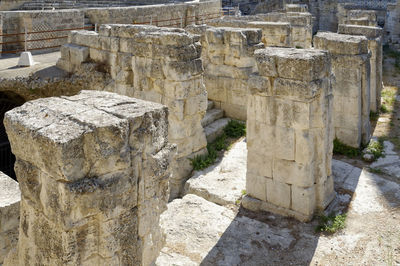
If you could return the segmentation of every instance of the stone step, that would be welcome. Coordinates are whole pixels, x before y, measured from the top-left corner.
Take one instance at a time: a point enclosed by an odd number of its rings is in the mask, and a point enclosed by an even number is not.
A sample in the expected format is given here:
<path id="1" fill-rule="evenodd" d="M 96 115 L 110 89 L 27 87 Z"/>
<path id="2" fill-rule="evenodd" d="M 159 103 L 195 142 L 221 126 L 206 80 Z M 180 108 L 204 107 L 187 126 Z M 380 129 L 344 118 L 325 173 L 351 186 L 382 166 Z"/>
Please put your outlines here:
<path id="1" fill-rule="evenodd" d="M 208 143 L 209 143 L 215 140 L 218 136 L 222 134 L 223 132 L 224 127 L 227 125 L 230 120 L 229 118 L 223 118 L 215 121 L 205 127 L 204 130 L 206 137 Z"/>
<path id="2" fill-rule="evenodd" d="M 223 110 L 219 109 L 211 109 L 206 112 L 205 116 L 202 121 L 201 123 L 203 127 L 205 127 L 210 124 L 219 119 L 223 117 L 224 113 Z"/>
<path id="3" fill-rule="evenodd" d="M 292 246 L 299 252 L 304 252 L 304 243 L 295 246 L 296 242 L 293 229 L 278 221 L 269 224 L 241 215 L 236 215 L 236 212 L 225 207 L 215 204 L 193 194 L 189 194 L 180 199 L 176 199 L 168 204 L 168 209 L 161 215 L 160 225 L 166 234 L 166 243 L 156 262 L 156 266 L 186 265 L 266 265 L 266 261 L 270 265 L 288 265 L 288 263 L 282 264 L 276 252 L 270 250 L 278 250 L 284 254 Z M 297 261 L 299 265 L 309 264 L 303 261 Z M 273 215 L 268 215 L 269 219 L 278 219 Z"/>
<path id="4" fill-rule="evenodd" d="M 247 154 L 247 146 L 244 138 L 233 144 L 231 149 L 225 153 L 223 159 L 219 162 L 201 171 L 195 171 L 193 176 L 189 179 L 187 181 L 184 188 L 184 195 L 190 194 L 194 194 L 219 205 L 235 205 L 241 198 L 246 188 L 246 176 Z"/>
<path id="5" fill-rule="evenodd" d="M 208 100 L 207 111 L 213 109 L 214 107 L 214 102 L 210 100 Z"/>

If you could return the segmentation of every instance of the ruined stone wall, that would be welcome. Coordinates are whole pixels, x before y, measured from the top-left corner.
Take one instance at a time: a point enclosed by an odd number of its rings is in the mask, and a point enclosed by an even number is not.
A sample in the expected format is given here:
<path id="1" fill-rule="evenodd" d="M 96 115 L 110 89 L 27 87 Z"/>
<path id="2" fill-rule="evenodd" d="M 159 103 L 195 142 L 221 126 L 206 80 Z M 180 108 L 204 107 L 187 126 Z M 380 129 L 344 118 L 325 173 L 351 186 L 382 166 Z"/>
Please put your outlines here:
<path id="1" fill-rule="evenodd" d="M 303 221 L 310 220 L 317 209 L 324 209 L 334 197 L 333 184 L 333 179 L 331 175 L 331 163 L 333 143 L 333 127 L 332 123 L 333 103 L 331 84 L 331 68 L 329 54 L 325 51 L 310 49 L 276 48 L 267 48 L 255 52 L 258 70 L 258 74 L 253 75 L 249 83 L 249 93 L 247 105 L 247 147 L 248 151 L 246 185 L 247 196 L 242 201 L 243 206 L 256 211 L 261 210 L 292 216 Z"/>
<path id="2" fill-rule="evenodd" d="M 207 109 L 207 94 L 203 79 L 203 66 L 200 57 L 201 45 L 198 38 L 181 29 L 161 28 L 152 26 L 126 25 L 102 25 L 98 33 L 86 31 L 71 32 L 68 44 L 61 48 L 61 58 L 56 65 L 70 72 L 77 72 L 84 61 L 93 61 L 102 66 L 104 71 L 110 73 L 111 81 L 104 89 L 110 91 L 159 103 L 165 104 L 170 109 L 169 124 L 169 142 L 178 144 L 178 152 L 173 176 L 170 182 L 172 199 L 177 197 L 186 179 L 192 169 L 189 158 L 206 152 L 206 140 L 201 121 Z"/>
<path id="3" fill-rule="evenodd" d="M 383 32 L 382 28 L 378 27 L 347 25 L 340 24 L 338 28 L 338 33 L 341 34 L 356 35 L 365 36 L 368 40 L 368 49 L 371 54 L 370 63 L 370 110 L 374 112 L 378 112 L 381 102 L 381 92 L 383 87 L 382 80 L 382 69 L 383 53 L 382 49 L 383 39 Z"/>
<path id="4" fill-rule="evenodd" d="M 291 47 L 311 48 L 312 44 L 313 21 L 312 14 L 305 12 L 273 12 L 271 13 L 254 15 L 250 16 L 236 17 L 224 17 L 221 19 L 216 19 L 206 23 L 209 25 L 223 27 L 258 28 L 262 29 L 263 37 L 263 41 L 266 46 Z"/>
<path id="5" fill-rule="evenodd" d="M 158 5 L 136 6 L 129 7 L 107 8 L 91 8 L 85 10 L 85 14 L 89 19 L 91 23 L 104 24 L 118 23 L 121 24 L 150 24 L 151 19 L 153 25 L 160 26 L 169 25 L 175 27 L 184 27 L 193 23 L 197 24 L 201 24 L 207 20 L 221 16 L 221 0 L 208 0 L 210 1 L 189 2 L 185 3 Z"/>
<path id="6" fill-rule="evenodd" d="M 363 26 L 376 26 L 378 25 L 377 18 L 377 12 L 373 10 L 350 9 L 346 8 L 346 5 L 345 5 L 339 4 L 338 7 L 338 11 L 337 15 L 338 19 L 338 24 L 360 25 Z"/>
<path id="7" fill-rule="evenodd" d="M 59 98 L 45 98 L 29 102 L 7 113 L 5 119 L 5 124 L 13 152 L 17 158 L 15 167 L 22 194 L 21 203 L 21 216 L 17 249 L 10 253 L 5 261 L 5 265 L 150 265 L 156 260 L 163 243 L 164 237 L 159 225 L 159 216 L 166 208 L 168 197 L 168 179 L 170 175 L 169 166 L 173 148 L 168 143 L 168 111 L 165 106 L 106 92 L 83 91 L 79 95 Z"/>
<path id="8" fill-rule="evenodd" d="M 19 222 L 19 208 L 21 195 L 18 183 L 10 177 L 6 175 L 2 172 L 0 172 L 0 264 L 2 264 L 4 259 L 11 249 L 15 247 L 17 243 L 18 236 Z"/>
<path id="9" fill-rule="evenodd" d="M 396 1 L 398 2 L 388 5 L 387 15 L 386 19 L 385 30 L 386 34 L 385 35 L 385 42 L 397 48 L 400 48 L 400 22 L 399 24 L 400 18 L 400 1 Z"/>
<path id="10" fill-rule="evenodd" d="M 370 111 L 370 56 L 368 52 L 368 40 L 363 36 L 356 36 L 324 32 L 319 32 L 314 38 L 314 47 L 318 49 L 326 50 L 330 52 L 332 56 L 332 72 L 335 77 L 333 84 L 334 104 L 334 117 L 335 137 L 347 145 L 358 148 L 362 143 L 367 144 L 371 136 L 369 119 Z"/>
<path id="11" fill-rule="evenodd" d="M 58 10 L 56 11 L 22 11 L 0 12 L 0 16 L 3 18 L 3 34 L 7 34 L 24 33 L 25 29 L 29 32 L 51 31 L 56 30 L 67 29 L 84 28 L 84 15 L 83 11 L 75 10 Z M 67 38 L 60 38 L 64 36 L 68 36 L 68 31 L 58 31 L 54 32 L 49 32 L 33 34 L 28 34 L 28 40 L 56 38 L 54 39 L 40 41 L 28 42 L 28 49 L 32 49 L 44 47 L 52 47 L 61 45 L 67 43 Z M 25 35 L 20 35 L 3 37 L 3 42 L 14 42 L 21 41 L 18 43 L 12 43 L 3 45 L 3 51 L 8 50 L 8 51 L 24 49 L 24 45 Z"/>
<path id="12" fill-rule="evenodd" d="M 241 120 L 246 120 L 246 111 L 247 85 L 250 74 L 256 70 L 256 63 L 253 55 L 255 50 L 265 46 L 261 43 L 262 37 L 261 30 L 248 28 L 247 29 L 222 27 L 193 26 L 186 29 L 189 31 L 201 35 L 202 49 L 202 58 L 204 66 L 204 80 L 208 95 L 208 99 L 212 100 L 217 108 L 224 110 L 226 116 Z"/>

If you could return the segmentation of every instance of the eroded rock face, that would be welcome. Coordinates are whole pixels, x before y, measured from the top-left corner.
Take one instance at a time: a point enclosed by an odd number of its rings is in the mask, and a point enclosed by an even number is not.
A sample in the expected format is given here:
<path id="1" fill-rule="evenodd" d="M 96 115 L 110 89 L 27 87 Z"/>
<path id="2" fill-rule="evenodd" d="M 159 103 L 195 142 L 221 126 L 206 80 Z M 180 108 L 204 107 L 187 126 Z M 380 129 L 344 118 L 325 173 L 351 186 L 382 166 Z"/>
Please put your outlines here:
<path id="1" fill-rule="evenodd" d="M 13 152 L 17 158 L 15 168 L 22 194 L 19 239 L 17 249 L 8 256 L 4 265 L 149 265 L 154 261 L 163 245 L 164 237 L 159 225 L 159 215 L 165 210 L 169 195 L 168 180 L 170 176 L 169 165 L 174 148 L 168 144 L 168 109 L 161 105 L 111 93 L 94 91 L 83 91 L 74 97 L 45 98 L 29 102 L 6 113 L 4 122 Z"/>
<path id="2" fill-rule="evenodd" d="M 321 50 L 307 49 L 303 50 L 288 48 L 267 48 L 258 50 L 255 53 L 259 74 L 252 76 L 249 86 L 249 94 L 247 108 L 247 146 L 248 150 L 247 165 L 246 187 L 247 195 L 242 202 L 244 207 L 254 210 L 266 210 L 285 215 L 293 216 L 301 220 L 307 220 L 311 219 L 316 209 L 324 209 L 334 197 L 333 182 L 331 175 L 332 144 L 333 140 L 332 114 L 333 100 L 331 87 L 330 58 L 328 53 Z"/>
<path id="3" fill-rule="evenodd" d="M 0 172 L 0 264 L 3 263 L 4 258 L 12 248 L 16 245 L 18 236 L 19 216 L 19 207 L 21 195 L 18 183 L 10 177 L 6 175 L 2 172 Z"/>

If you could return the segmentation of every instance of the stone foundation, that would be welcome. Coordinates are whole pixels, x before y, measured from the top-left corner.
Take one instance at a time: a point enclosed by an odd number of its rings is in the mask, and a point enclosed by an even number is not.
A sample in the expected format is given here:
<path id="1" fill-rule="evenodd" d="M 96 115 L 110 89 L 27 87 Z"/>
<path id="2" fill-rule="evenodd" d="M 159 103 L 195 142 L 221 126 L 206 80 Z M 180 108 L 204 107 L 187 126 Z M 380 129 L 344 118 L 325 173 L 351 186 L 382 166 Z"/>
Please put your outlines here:
<path id="1" fill-rule="evenodd" d="M 380 107 L 381 101 L 381 92 L 383 88 L 382 79 L 382 69 L 383 53 L 382 49 L 383 39 L 383 32 L 382 28 L 378 27 L 347 25 L 340 24 L 338 28 L 338 34 L 358 35 L 365 36 L 368 40 L 368 49 L 371 54 L 370 63 L 370 70 L 371 68 L 370 77 L 370 110 L 374 112 L 378 112 Z"/>
<path id="2" fill-rule="evenodd" d="M 335 137 L 347 145 L 358 148 L 362 143 L 367 144 L 371 136 L 369 116 L 370 114 L 370 56 L 368 53 L 368 40 L 362 36 L 358 36 L 344 35 L 335 33 L 319 32 L 314 38 L 314 44 L 315 48 L 329 51 L 332 56 L 332 72 L 336 78 L 333 83 L 334 105 L 334 119 Z"/>
<path id="3" fill-rule="evenodd" d="M 317 209 L 324 209 L 334 197 L 333 182 L 331 174 L 331 166 L 333 133 L 332 118 L 333 98 L 331 89 L 330 62 L 329 53 L 319 50 L 305 50 L 278 48 L 267 48 L 255 52 L 259 75 L 252 76 L 249 85 L 247 131 L 247 144 L 248 152 L 246 186 L 247 195 L 242 202 L 243 206 L 256 211 L 261 210 L 274 212 L 279 214 L 292 216 L 303 221 L 309 221 Z"/>
<path id="4" fill-rule="evenodd" d="M 2 172 L 0 172 L 0 264 L 2 264 L 4 259 L 11 249 L 15 247 L 17 243 L 18 238 L 19 218 L 19 207 L 20 203 L 21 195 L 18 183 L 10 177 L 6 175 Z"/>
<path id="5" fill-rule="evenodd" d="M 80 31 L 70 32 L 69 43 L 61 48 L 61 59 L 57 62 L 58 66 L 70 72 L 77 72 L 83 63 L 87 61 L 95 61 L 103 71 L 110 74 L 112 81 L 105 89 L 113 92 L 159 103 L 165 104 L 169 109 L 169 142 L 177 144 L 178 150 L 173 176 L 170 182 L 172 199 L 178 196 L 192 168 L 188 159 L 200 154 L 206 153 L 206 140 L 201 123 L 207 108 L 207 92 L 204 85 L 203 76 L 203 66 L 200 58 L 201 46 L 198 37 L 192 35 L 181 29 L 163 28 L 151 26 L 127 25 L 102 25 L 98 33 L 86 31 Z"/>
<path id="6" fill-rule="evenodd" d="M 6 113 L 5 125 L 13 151 L 17 159 L 15 167 L 22 194 L 20 212 L 21 216 L 17 249 L 10 253 L 5 261 L 5 265 L 149 265 L 154 263 L 163 245 L 164 236 L 159 226 L 159 216 L 166 208 L 168 194 L 169 165 L 173 149 L 168 143 L 168 109 L 161 105 L 106 92 L 82 91 L 79 95 L 60 98 L 45 98 L 29 102 Z"/>

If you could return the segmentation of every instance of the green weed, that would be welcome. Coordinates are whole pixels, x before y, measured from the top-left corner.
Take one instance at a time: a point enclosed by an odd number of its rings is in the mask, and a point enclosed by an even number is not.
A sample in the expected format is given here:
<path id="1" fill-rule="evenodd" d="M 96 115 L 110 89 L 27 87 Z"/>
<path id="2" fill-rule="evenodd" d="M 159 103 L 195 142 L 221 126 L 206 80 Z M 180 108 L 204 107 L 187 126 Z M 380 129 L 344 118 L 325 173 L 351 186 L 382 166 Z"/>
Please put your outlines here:
<path id="1" fill-rule="evenodd" d="M 236 138 L 238 138 L 246 135 L 246 127 L 245 123 L 237 121 L 238 120 L 230 120 L 227 125 L 224 129 L 225 134 L 229 137 Z"/>
<path id="2" fill-rule="evenodd" d="M 339 154 L 344 155 L 350 157 L 356 157 L 361 155 L 361 153 L 360 149 L 352 147 L 349 146 L 343 143 L 339 140 L 336 137 L 334 140 L 333 154 Z"/>
<path id="3" fill-rule="evenodd" d="M 316 231 L 319 232 L 324 232 L 330 234 L 332 234 L 344 228 L 345 228 L 345 226 L 346 214 L 341 214 L 337 215 L 331 214 L 327 216 L 323 215 L 318 216 L 319 221 L 319 225 L 316 227 Z"/>

